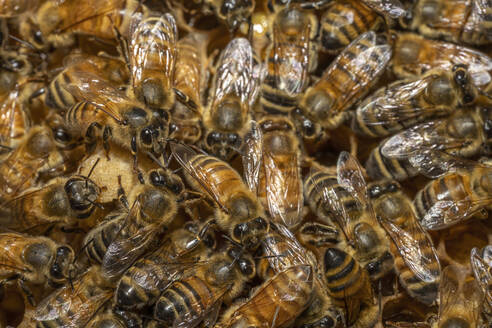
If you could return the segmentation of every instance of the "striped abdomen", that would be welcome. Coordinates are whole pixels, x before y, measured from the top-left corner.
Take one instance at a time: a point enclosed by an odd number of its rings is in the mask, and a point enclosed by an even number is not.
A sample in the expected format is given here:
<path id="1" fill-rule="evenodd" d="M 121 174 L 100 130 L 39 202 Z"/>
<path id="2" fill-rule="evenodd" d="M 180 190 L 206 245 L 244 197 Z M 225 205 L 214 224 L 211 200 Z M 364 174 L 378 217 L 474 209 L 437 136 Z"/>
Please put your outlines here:
<path id="1" fill-rule="evenodd" d="M 384 156 L 381 151 L 384 141 L 372 150 L 368 159 L 365 164 L 365 166 L 367 173 L 373 180 L 390 179 L 401 181 L 418 175 L 418 170 L 410 164 L 409 160 L 401 159 L 392 159 Z"/>
<path id="2" fill-rule="evenodd" d="M 320 21 L 321 29 L 321 36 L 320 38 L 323 49 L 329 52 L 334 53 L 341 51 L 361 34 L 370 30 L 375 29 L 382 20 L 375 12 L 366 6 L 360 1 L 347 0 L 342 2 L 336 1 L 325 11 Z"/>
<path id="3" fill-rule="evenodd" d="M 6 97 L 0 105 L 0 143 L 5 146 L 13 148 L 17 146 L 29 129 L 32 124 L 30 115 L 19 97 L 19 92 L 15 89 Z"/>
<path id="4" fill-rule="evenodd" d="M 89 232 L 84 240 L 85 250 L 86 255 L 92 261 L 90 262 L 101 264 L 109 246 L 112 242 L 120 230 L 122 225 L 126 217 L 126 215 L 117 214 L 108 218 L 99 225 L 94 228 Z"/>
<path id="5" fill-rule="evenodd" d="M 66 110 L 72 106 L 76 103 L 76 99 L 72 95 L 65 87 L 76 82 L 72 80 L 66 69 L 55 76 L 48 86 L 46 91 L 45 100 L 46 105 L 51 108 L 59 110 Z"/>
<path id="6" fill-rule="evenodd" d="M 90 103 L 86 102 L 79 102 L 69 108 L 65 115 L 65 119 L 68 128 L 72 130 L 76 130 L 80 135 L 84 136 L 87 130 L 92 123 L 97 123 L 101 126 L 105 126 L 105 123 L 112 118 L 108 115 L 100 110 L 95 106 Z"/>
<path id="7" fill-rule="evenodd" d="M 215 291 L 210 288 L 203 280 L 198 277 L 193 276 L 183 280 L 174 282 L 171 286 L 167 288 L 157 302 L 154 309 L 154 318 L 169 326 L 176 327 L 185 324 L 189 325 L 199 318 L 203 318 L 212 305 L 213 306 L 217 300 L 217 295 L 215 295 Z"/>

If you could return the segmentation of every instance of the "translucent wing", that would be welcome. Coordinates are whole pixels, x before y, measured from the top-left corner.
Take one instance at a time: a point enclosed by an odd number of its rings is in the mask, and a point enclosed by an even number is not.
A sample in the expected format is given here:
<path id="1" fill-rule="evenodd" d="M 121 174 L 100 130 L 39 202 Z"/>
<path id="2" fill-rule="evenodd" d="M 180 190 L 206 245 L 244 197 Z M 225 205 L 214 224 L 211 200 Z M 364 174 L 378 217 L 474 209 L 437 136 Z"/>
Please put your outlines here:
<path id="1" fill-rule="evenodd" d="M 19 95 L 20 90 L 16 88 L 9 93 L 2 101 L 0 104 L 0 143 L 6 146 L 12 146 L 14 141 L 19 139 L 28 132 L 27 131 L 31 125 L 31 118 L 28 111 L 20 100 Z"/>
<path id="2" fill-rule="evenodd" d="M 446 174 L 460 170 L 468 170 L 472 169 L 478 165 L 476 162 L 452 155 L 436 149 L 425 149 L 421 150 L 416 150 L 407 156 L 409 163 L 416 168 L 419 173 L 433 179 L 440 177 Z"/>
<path id="3" fill-rule="evenodd" d="M 222 52 L 218 64 L 215 76 L 215 81 L 211 108 L 215 108 L 216 104 L 222 100 L 226 95 L 233 94 L 239 98 L 245 112 L 249 109 L 249 105 L 250 97 L 254 90 L 256 83 L 252 78 L 253 74 L 253 55 L 252 48 L 248 40 L 243 38 L 236 38 L 231 41 Z"/>
<path id="4" fill-rule="evenodd" d="M 341 91 L 333 101 L 332 110 L 335 113 L 345 110 L 361 98 L 378 79 L 383 72 L 391 57 L 392 51 L 391 47 L 387 42 L 380 39 L 377 34 L 371 31 L 361 35 L 350 44 L 346 48 L 330 65 L 323 75 L 321 83 L 329 83 L 334 85 L 331 87 Z M 344 72 L 342 76 L 340 72 Z"/>
<path id="5" fill-rule="evenodd" d="M 385 16 L 395 19 L 404 16 L 406 13 L 405 7 L 403 5 L 399 0 L 363 0 L 364 3 L 379 13 Z"/>
<path id="6" fill-rule="evenodd" d="M 288 35 L 284 28 L 278 24 L 274 24 L 273 31 L 273 36 L 274 66 L 277 82 L 277 87 L 291 96 L 295 96 L 302 92 L 306 85 L 309 61 L 309 36 L 311 27 L 310 24 L 305 24 L 301 33 L 297 34 L 294 41 L 292 35 Z"/>
<path id="7" fill-rule="evenodd" d="M 176 57 L 176 44 L 178 37 L 178 32 L 176 22 L 174 18 L 171 14 L 167 13 L 158 18 L 150 21 L 146 20 L 142 20 L 135 28 L 132 34 L 132 38 L 130 46 L 130 64 L 133 84 L 141 84 L 145 78 L 144 73 L 148 70 L 158 70 L 164 73 L 165 81 L 171 88 L 170 82 L 173 77 L 174 68 Z"/>
<path id="8" fill-rule="evenodd" d="M 491 4 L 489 0 L 471 0 L 471 9 L 467 18 L 466 23 L 463 28 L 463 33 L 469 33 L 471 34 L 479 32 L 483 32 L 487 40 L 492 40 L 492 32 L 487 25 L 488 19 L 487 15 L 491 15 Z"/>
<path id="9" fill-rule="evenodd" d="M 481 250 L 476 249 L 478 248 L 473 248 L 471 252 L 471 258 L 470 260 L 472 269 L 476 280 L 484 294 L 487 301 L 489 307 L 492 307 L 492 289 L 489 287 L 492 286 L 492 246 L 488 245 Z"/>
<path id="10" fill-rule="evenodd" d="M 357 159 L 347 152 L 344 151 L 340 153 L 339 158 L 337 164 L 337 177 L 338 183 L 359 201 L 363 204 L 369 204 L 369 199 L 367 193 L 367 187 L 361 166 Z"/>
<path id="11" fill-rule="evenodd" d="M 417 219 L 413 213 L 405 220 L 404 226 L 399 226 L 387 219 L 381 219 L 380 221 L 385 229 L 392 239 L 405 262 L 415 275 L 419 279 L 424 282 L 434 282 L 440 278 L 440 272 L 436 272 L 433 268 L 437 265 L 440 269 L 440 266 L 436 251 L 429 237 L 419 224 Z M 427 250 L 432 250 L 428 254 Z M 418 236 L 426 236 L 421 238 Z"/>
<path id="12" fill-rule="evenodd" d="M 302 187 L 302 181 L 299 163 L 299 159 L 296 152 L 277 154 L 273 154 L 264 149 L 263 155 L 266 183 L 266 193 L 269 210 L 274 222 L 281 222 L 291 229 L 302 221 L 302 209 L 304 202 Z"/>
<path id="13" fill-rule="evenodd" d="M 123 274 L 125 270 L 129 268 L 134 262 L 148 250 L 150 243 L 154 241 L 162 230 L 162 225 L 158 223 L 149 224 L 145 226 L 140 226 L 136 224 L 141 208 L 140 203 L 137 199 L 132 206 L 123 226 L 118 234 L 109 246 L 103 258 L 101 266 L 103 275 L 109 278 L 113 278 Z"/>
<path id="14" fill-rule="evenodd" d="M 260 174 L 260 170 L 262 169 L 263 158 L 263 138 L 262 133 L 260 128 L 255 121 L 250 121 L 251 129 L 245 138 L 244 147 L 242 151 L 242 160 L 244 175 L 247 184 L 250 190 L 257 194 Z"/>
<path id="15" fill-rule="evenodd" d="M 415 101 L 424 93 L 429 84 L 437 75 L 433 74 L 420 79 L 413 81 L 404 80 L 393 83 L 386 87 L 377 91 L 372 95 L 368 97 L 357 107 L 356 114 L 361 121 L 368 125 L 381 125 L 399 122 L 405 122 L 438 113 L 443 110 L 438 109 L 434 106 L 425 106 L 419 107 L 420 103 Z"/>

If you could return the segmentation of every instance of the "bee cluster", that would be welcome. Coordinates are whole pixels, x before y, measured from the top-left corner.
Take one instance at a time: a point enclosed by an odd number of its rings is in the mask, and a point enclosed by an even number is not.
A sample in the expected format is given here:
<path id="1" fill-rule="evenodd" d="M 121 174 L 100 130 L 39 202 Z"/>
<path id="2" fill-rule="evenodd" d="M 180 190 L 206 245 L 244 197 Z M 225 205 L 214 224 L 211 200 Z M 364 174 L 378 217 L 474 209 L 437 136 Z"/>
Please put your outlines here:
<path id="1" fill-rule="evenodd" d="M 483 0 L 0 0 L 0 327 L 39 327 L 142 328 L 146 327 L 287 328 L 388 327 L 473 328 L 492 327 L 492 222 L 487 216 L 492 207 L 492 1 Z"/>

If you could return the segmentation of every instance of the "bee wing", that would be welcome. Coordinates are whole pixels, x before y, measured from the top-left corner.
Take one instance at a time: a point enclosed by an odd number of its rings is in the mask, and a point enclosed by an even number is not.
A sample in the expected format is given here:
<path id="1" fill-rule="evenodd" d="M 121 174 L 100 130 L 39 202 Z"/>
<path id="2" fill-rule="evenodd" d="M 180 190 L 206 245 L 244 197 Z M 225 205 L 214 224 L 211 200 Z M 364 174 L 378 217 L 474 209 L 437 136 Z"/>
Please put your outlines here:
<path id="1" fill-rule="evenodd" d="M 236 38 L 231 41 L 222 52 L 219 59 L 215 77 L 215 81 L 212 102 L 212 109 L 222 99 L 227 95 L 232 94 L 236 95 L 240 100 L 246 113 L 249 109 L 250 97 L 258 86 L 256 81 L 252 78 L 254 70 L 253 67 L 253 52 L 250 42 L 244 38 Z"/>
<path id="2" fill-rule="evenodd" d="M 147 251 L 149 244 L 155 240 L 162 228 L 161 223 L 150 224 L 143 227 L 136 226 L 137 217 L 135 216 L 140 215 L 140 202 L 136 200 L 129 212 L 124 224 L 115 238 L 109 246 L 103 258 L 101 266 L 103 275 L 109 278 L 113 278 L 123 273 L 129 267 L 142 255 Z"/>
<path id="3" fill-rule="evenodd" d="M 189 174 L 194 178 L 209 195 L 223 210 L 227 212 L 227 210 L 220 200 L 224 198 L 220 195 L 222 195 L 220 190 L 214 182 L 207 178 L 208 174 L 203 167 L 196 165 L 191 165 L 191 160 L 196 156 L 200 154 L 206 154 L 200 150 L 196 150 L 187 145 L 180 143 L 170 142 L 171 151 L 174 157 L 178 162 L 186 171 Z"/>
<path id="4" fill-rule="evenodd" d="M 471 252 L 471 256 L 470 260 L 472 269 L 476 280 L 480 286 L 484 293 L 488 293 L 488 299 L 492 300 L 492 290 L 488 289 L 488 287 L 492 282 L 492 245 L 488 245 L 481 251 L 477 248 L 473 248 Z"/>
<path id="5" fill-rule="evenodd" d="M 258 184 L 263 161 L 263 137 L 261 129 L 255 121 L 250 121 L 251 128 L 245 138 L 245 142 L 242 151 L 242 161 L 245 180 L 250 190 L 256 195 L 258 191 Z"/>
<path id="6" fill-rule="evenodd" d="M 430 75 L 415 81 L 401 81 L 394 83 L 387 87 L 378 91 L 373 95 L 366 98 L 356 110 L 357 114 L 366 125 L 379 125 L 388 124 L 396 122 L 406 121 L 434 113 L 436 114 L 443 110 L 438 109 L 434 106 L 420 107 L 415 103 L 415 99 L 423 93 L 435 75 Z"/>
<path id="7" fill-rule="evenodd" d="M 420 222 L 423 228 L 427 230 L 438 230 L 443 229 L 463 221 L 477 213 L 487 206 L 492 204 L 492 198 L 485 198 L 473 200 L 468 197 L 464 199 L 458 200 L 450 200 L 446 199 L 437 201 L 428 211 L 421 220 Z"/>
<path id="8" fill-rule="evenodd" d="M 132 79 L 133 83 L 137 83 L 142 82 L 144 72 L 143 68 L 149 65 L 149 63 L 156 60 L 154 57 L 157 57 L 157 62 L 155 64 L 169 81 L 173 78 L 174 67 L 176 58 L 176 42 L 178 38 L 178 31 L 175 19 L 169 12 L 163 15 L 161 20 L 156 20 L 154 24 L 150 27 L 144 19 L 141 24 L 137 24 L 132 34 L 132 38 L 130 46 L 131 51 L 130 56 L 130 63 Z M 146 43 L 141 41 L 146 39 Z"/>
<path id="9" fill-rule="evenodd" d="M 0 104 L 0 142 L 8 145 L 10 140 L 21 138 L 27 131 L 31 125 L 31 119 L 29 113 L 26 109 L 24 104 L 20 101 L 19 94 L 19 89 L 15 87 L 3 100 Z"/>
<path id="10" fill-rule="evenodd" d="M 489 0 L 472 0 L 471 3 L 471 9 L 465 25 L 463 29 L 465 33 L 473 33 L 477 31 L 483 31 L 488 41 L 492 39 L 492 30 L 488 27 L 486 22 L 488 21 L 487 16 L 491 14 L 491 5 Z"/>
<path id="11" fill-rule="evenodd" d="M 302 219 L 302 210 L 304 202 L 302 186 L 302 181 L 299 163 L 299 159 L 296 152 L 285 154 L 272 154 L 268 151 L 264 150 L 263 155 L 263 159 L 265 171 L 267 201 L 270 213 L 274 222 L 281 222 L 288 227 L 296 226 Z"/>
<path id="12" fill-rule="evenodd" d="M 273 33 L 273 48 L 275 61 L 274 66 L 277 82 L 278 89 L 285 91 L 291 96 L 295 96 L 302 92 L 307 82 L 307 77 L 309 61 L 309 41 L 310 25 L 306 24 L 302 32 L 294 41 L 290 40 L 289 36 L 284 33 L 278 24 L 274 24 Z"/>
<path id="13" fill-rule="evenodd" d="M 380 221 L 387 232 L 397 247 L 400 254 L 411 271 L 423 282 L 433 282 L 439 279 L 440 273 L 433 270 L 434 263 L 437 263 L 440 269 L 438 257 L 435 249 L 427 234 L 420 225 L 416 217 L 413 214 L 412 217 L 408 217 L 405 223 L 405 227 L 399 226 L 387 219 L 382 218 Z M 419 234 L 425 236 L 425 238 L 418 238 Z M 430 254 L 426 254 L 426 250 L 431 250 Z"/>
<path id="14" fill-rule="evenodd" d="M 439 316 L 439 326 L 442 326 L 443 322 L 441 321 L 448 319 L 448 314 L 455 313 L 452 311 L 458 307 L 462 309 L 461 314 L 467 322 L 478 322 L 478 319 L 482 302 L 482 297 L 476 281 L 470 277 L 468 277 L 468 272 L 467 268 L 452 264 L 446 267 L 442 272 L 440 288 L 439 293 L 440 297 Z"/>
<path id="15" fill-rule="evenodd" d="M 345 48 L 345 49 L 330 65 L 323 75 L 322 80 L 327 81 L 336 81 L 336 86 L 339 90 L 343 90 L 333 102 L 332 109 L 335 113 L 342 111 L 359 99 L 367 90 L 369 86 L 375 83 L 384 70 L 392 55 L 392 49 L 390 45 L 386 43 L 379 45 L 377 40 L 378 36 L 375 32 L 371 31 L 361 35 Z M 342 70 L 346 76 L 346 79 L 336 78 Z"/>
<path id="16" fill-rule="evenodd" d="M 406 13 L 405 7 L 403 5 L 399 0 L 362 0 L 365 4 L 384 16 L 387 16 L 393 19 L 396 19 L 405 15 Z"/>

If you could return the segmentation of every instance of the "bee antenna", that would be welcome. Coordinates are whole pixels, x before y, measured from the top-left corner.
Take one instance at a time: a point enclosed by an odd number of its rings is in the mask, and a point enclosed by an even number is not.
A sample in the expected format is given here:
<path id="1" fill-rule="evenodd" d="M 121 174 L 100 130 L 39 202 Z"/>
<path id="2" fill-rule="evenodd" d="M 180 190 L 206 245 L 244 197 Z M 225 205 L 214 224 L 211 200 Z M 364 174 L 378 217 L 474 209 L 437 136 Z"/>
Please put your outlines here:
<path id="1" fill-rule="evenodd" d="M 104 210 L 104 206 L 101 204 L 97 202 L 91 201 L 88 197 L 84 198 L 91 204 L 103 210 Z"/>
<path id="2" fill-rule="evenodd" d="M 37 52 L 39 51 L 33 44 L 25 40 L 18 38 L 11 34 L 8 34 L 8 38 L 9 38 L 15 41 L 36 51 Z"/>
<path id="3" fill-rule="evenodd" d="M 14 148 L 4 145 L 0 144 L 0 148 L 3 148 L 9 151 L 13 151 L 14 149 Z"/>
<path id="4" fill-rule="evenodd" d="M 243 245 L 235 241 L 230 237 L 227 235 L 225 234 L 223 235 L 225 239 L 229 241 L 231 244 L 240 248 L 243 249 Z"/>
<path id="5" fill-rule="evenodd" d="M 148 152 L 147 154 L 151 160 L 152 160 L 160 167 L 164 169 L 166 169 L 168 168 L 164 166 L 152 153 Z"/>

